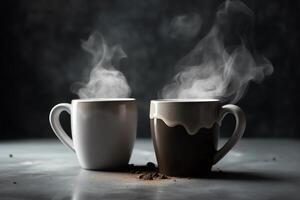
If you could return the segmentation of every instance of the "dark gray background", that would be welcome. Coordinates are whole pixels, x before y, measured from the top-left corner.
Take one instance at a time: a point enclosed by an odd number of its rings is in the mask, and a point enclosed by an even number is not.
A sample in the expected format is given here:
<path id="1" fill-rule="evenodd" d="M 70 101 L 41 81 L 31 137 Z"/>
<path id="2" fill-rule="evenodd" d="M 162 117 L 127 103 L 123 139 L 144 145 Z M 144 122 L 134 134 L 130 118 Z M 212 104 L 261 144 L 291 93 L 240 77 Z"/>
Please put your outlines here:
<path id="1" fill-rule="evenodd" d="M 126 76 L 132 89 L 132 97 L 138 98 L 139 112 L 139 118 L 138 137 L 150 137 L 148 120 L 149 100 L 157 98 L 158 92 L 167 81 L 173 76 L 174 66 L 179 58 L 187 54 L 200 38 L 204 36 L 212 25 L 217 8 L 224 1 L 208 0 L 189 1 L 161 0 L 104 0 L 98 1 L 74 0 L 70 1 L 52 0 L 28 0 L 26 1 L 11 1 L 1 14 L 5 27 L 2 31 L 2 38 L 1 87 L 2 91 L 1 118 L 1 139 L 40 137 L 54 137 L 48 122 L 48 113 L 53 105 L 63 102 L 69 102 L 77 96 L 71 93 L 71 86 L 73 82 L 83 80 L 88 71 L 89 55 L 81 49 L 81 39 L 87 39 L 92 31 L 97 30 L 103 33 L 110 43 L 119 43 L 128 55 L 128 59 L 122 60 L 120 69 Z M 274 73 L 271 77 L 267 77 L 262 84 L 250 84 L 247 93 L 238 104 L 246 113 L 248 122 L 245 137 L 299 137 L 299 119 L 297 115 L 299 95 L 299 34 L 299 1 L 252 0 L 244 2 L 256 13 L 255 28 L 255 45 L 258 51 L 270 59 L 274 66 Z M 180 38 L 171 38 L 163 31 L 163 27 L 175 16 L 190 13 L 199 13 L 203 21 L 202 28 L 195 38 L 189 40 Z M 233 117 L 226 117 L 222 135 L 229 136 L 233 127 Z M 65 113 L 62 120 L 68 130 L 69 118 Z"/>

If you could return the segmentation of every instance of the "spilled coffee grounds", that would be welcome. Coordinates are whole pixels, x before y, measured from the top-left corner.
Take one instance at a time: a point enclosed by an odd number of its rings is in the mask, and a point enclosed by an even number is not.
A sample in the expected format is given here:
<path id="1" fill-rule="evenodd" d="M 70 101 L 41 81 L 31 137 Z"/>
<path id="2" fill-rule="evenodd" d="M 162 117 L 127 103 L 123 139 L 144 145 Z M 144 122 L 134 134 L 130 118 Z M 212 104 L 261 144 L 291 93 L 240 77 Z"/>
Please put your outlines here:
<path id="1" fill-rule="evenodd" d="M 132 164 L 128 165 L 127 169 L 125 170 L 133 174 L 137 174 L 139 179 L 146 180 L 155 180 L 164 179 L 168 179 L 168 176 L 165 175 L 158 172 L 158 168 L 156 167 L 154 163 L 150 162 L 149 162 L 144 166 L 136 166 Z"/>

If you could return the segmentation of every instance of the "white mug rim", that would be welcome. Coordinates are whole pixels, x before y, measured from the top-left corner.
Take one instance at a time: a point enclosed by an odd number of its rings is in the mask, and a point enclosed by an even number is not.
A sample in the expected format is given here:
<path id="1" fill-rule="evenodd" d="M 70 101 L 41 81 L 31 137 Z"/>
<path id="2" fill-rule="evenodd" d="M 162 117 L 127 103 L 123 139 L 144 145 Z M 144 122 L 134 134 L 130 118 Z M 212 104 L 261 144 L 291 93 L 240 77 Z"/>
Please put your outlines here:
<path id="1" fill-rule="evenodd" d="M 190 98 L 192 99 L 161 99 L 151 100 L 151 103 L 197 103 L 214 102 L 220 102 L 220 100 L 212 98 L 194 99 Z"/>
<path id="2" fill-rule="evenodd" d="M 85 99 L 73 99 L 72 102 L 84 103 L 85 102 L 121 102 L 134 101 L 137 99 L 133 98 L 87 98 Z"/>

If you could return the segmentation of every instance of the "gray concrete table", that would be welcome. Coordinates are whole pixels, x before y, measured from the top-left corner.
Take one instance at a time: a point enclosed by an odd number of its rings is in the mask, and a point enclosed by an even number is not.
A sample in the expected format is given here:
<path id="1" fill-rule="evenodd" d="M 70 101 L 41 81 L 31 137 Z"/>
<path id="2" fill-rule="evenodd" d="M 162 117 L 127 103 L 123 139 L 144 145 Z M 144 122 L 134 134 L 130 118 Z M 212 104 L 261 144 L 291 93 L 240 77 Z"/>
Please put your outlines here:
<path id="1" fill-rule="evenodd" d="M 214 176 L 207 178 L 190 179 L 186 178 L 173 178 L 162 180 L 147 181 L 138 179 L 136 174 L 125 173 L 99 172 L 82 170 L 78 165 L 75 155 L 61 144 L 58 140 L 32 140 L 4 142 L 0 142 L 0 199 L 52 199 L 56 200 L 63 199 L 167 199 L 283 199 L 300 199 L 300 140 L 258 139 L 243 139 L 227 156 L 214 167 Z M 130 163 L 142 165 L 150 161 L 156 163 L 152 145 L 150 140 L 137 140 Z"/>

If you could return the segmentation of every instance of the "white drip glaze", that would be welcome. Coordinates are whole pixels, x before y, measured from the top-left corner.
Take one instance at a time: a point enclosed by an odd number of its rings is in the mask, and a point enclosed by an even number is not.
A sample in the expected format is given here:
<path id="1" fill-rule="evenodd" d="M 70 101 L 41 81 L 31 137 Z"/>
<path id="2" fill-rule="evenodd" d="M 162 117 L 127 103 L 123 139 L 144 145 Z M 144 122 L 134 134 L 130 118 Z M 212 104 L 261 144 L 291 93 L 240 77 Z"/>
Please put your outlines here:
<path id="1" fill-rule="evenodd" d="M 162 107 L 162 103 L 152 102 L 150 110 L 150 119 L 159 119 L 163 121 L 166 125 L 170 127 L 174 127 L 178 125 L 183 126 L 189 135 L 195 135 L 202 128 L 208 128 L 206 129 L 212 128 L 215 123 L 218 123 L 218 119 L 216 111 L 216 104 L 204 102 L 202 105 L 192 106 L 192 107 L 185 105 L 172 105 L 168 104 L 169 108 L 166 108 L 167 105 L 165 103 Z"/>
<path id="2" fill-rule="evenodd" d="M 179 126 L 177 125 L 183 126 L 189 135 L 195 135 L 199 130 L 203 128 L 208 128 L 206 129 L 212 128 L 215 123 L 213 120 L 212 122 L 205 124 L 199 124 L 196 126 L 187 126 L 184 122 L 178 121 L 172 121 L 164 118 L 160 116 L 157 116 L 149 119 L 159 119 L 163 121 L 167 126 L 172 127 Z"/>

